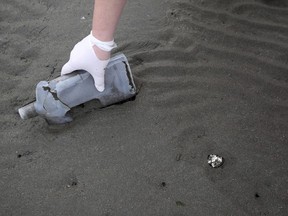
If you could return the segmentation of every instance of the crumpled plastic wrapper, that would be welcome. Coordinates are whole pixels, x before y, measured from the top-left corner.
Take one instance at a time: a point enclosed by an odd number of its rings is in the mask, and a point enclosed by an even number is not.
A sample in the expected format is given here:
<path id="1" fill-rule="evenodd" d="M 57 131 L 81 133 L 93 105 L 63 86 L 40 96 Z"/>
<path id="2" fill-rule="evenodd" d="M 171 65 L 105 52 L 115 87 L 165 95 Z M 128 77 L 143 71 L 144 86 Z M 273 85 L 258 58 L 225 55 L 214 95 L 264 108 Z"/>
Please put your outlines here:
<path id="1" fill-rule="evenodd" d="M 207 157 L 208 163 L 209 165 L 214 168 L 217 168 L 223 165 L 224 161 L 224 158 L 215 154 L 212 154 L 208 155 L 208 159 Z"/>

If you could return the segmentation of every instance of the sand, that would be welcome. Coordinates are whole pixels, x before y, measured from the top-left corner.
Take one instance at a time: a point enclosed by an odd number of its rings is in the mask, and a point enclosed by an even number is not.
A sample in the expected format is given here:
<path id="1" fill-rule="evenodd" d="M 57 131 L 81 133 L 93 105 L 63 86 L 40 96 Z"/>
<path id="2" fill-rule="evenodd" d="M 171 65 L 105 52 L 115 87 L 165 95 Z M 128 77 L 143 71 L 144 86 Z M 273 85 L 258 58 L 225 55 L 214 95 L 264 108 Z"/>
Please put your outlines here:
<path id="1" fill-rule="evenodd" d="M 288 2 L 283 0 L 272 1 L 264 0 L 203 0 L 129 1 L 121 19 L 115 38 L 119 46 L 115 52 L 123 52 L 128 57 L 139 91 L 136 100 L 100 109 L 92 102 L 74 110 L 74 122 L 64 126 L 50 126 L 40 117 L 22 121 L 17 113 L 18 108 L 34 99 L 36 84 L 42 80 L 50 80 L 59 76 L 62 65 L 67 61 L 73 45 L 90 32 L 93 0 L 0 0 L 0 61 L 1 65 L 0 148 L 0 215 L 73 215 L 128 216 L 169 215 L 174 216 L 205 215 L 287 215 L 288 211 L 288 149 L 287 145 L 288 117 Z M 207 164 L 208 154 L 218 154 L 226 159 L 222 167 L 214 169 Z"/>

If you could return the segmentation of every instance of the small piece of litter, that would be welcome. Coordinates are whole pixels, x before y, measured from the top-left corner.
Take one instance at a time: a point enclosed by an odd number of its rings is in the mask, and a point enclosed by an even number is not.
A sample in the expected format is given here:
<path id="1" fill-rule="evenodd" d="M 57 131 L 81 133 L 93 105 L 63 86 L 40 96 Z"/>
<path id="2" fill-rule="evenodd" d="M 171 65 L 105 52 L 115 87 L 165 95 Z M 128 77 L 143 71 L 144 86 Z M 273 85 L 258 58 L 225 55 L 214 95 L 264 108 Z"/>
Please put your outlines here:
<path id="1" fill-rule="evenodd" d="M 220 156 L 213 154 L 209 154 L 207 160 L 208 158 L 208 163 L 211 167 L 216 168 L 217 168 L 223 165 L 224 161 L 224 158 Z"/>
<path id="2" fill-rule="evenodd" d="M 83 15 L 83 17 L 81 17 L 81 20 L 85 20 L 86 19 Z"/>

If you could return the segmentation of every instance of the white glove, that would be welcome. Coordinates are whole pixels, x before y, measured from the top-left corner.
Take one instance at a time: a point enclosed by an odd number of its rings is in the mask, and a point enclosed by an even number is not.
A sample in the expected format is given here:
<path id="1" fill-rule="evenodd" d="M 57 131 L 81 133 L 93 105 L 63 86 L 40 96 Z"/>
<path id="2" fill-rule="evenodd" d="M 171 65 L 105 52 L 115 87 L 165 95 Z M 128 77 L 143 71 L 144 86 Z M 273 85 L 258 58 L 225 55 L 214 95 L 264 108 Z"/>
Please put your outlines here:
<path id="1" fill-rule="evenodd" d="M 65 75 L 77 70 L 84 70 L 88 72 L 92 75 L 96 89 L 101 92 L 105 89 L 104 79 L 105 73 L 105 69 L 110 59 L 104 60 L 100 60 L 96 55 L 93 46 L 95 45 L 99 48 L 104 51 L 110 52 L 114 48 L 116 47 L 114 40 L 109 42 L 103 42 L 93 37 L 92 33 L 86 37 L 75 45 L 70 54 L 70 58 L 68 62 L 63 66 L 61 71 L 61 75 Z"/>

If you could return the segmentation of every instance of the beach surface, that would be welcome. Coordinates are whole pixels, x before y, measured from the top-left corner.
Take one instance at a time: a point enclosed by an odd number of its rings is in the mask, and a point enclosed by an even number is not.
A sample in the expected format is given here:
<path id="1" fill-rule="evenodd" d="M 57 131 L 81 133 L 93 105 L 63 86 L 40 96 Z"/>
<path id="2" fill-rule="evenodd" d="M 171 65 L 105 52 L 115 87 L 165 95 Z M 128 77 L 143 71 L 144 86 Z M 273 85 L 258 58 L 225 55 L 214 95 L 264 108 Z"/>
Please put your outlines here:
<path id="1" fill-rule="evenodd" d="M 91 31 L 93 0 L 0 0 L 0 87 L 1 91 L 0 106 L 0 215 L 25 215 L 29 216 L 66 215 L 128 216 L 253 215 L 288 215 L 288 209 L 288 84 L 288 2 L 283 0 L 198 0 L 128 1 L 115 36 L 118 47 L 113 53 L 122 52 L 127 56 L 139 91 L 136 100 L 100 109 L 96 102 L 90 102 L 72 110 L 74 122 L 61 126 L 50 126 L 40 116 L 26 121 L 20 119 L 17 109 L 34 100 L 36 84 L 42 80 L 51 80 L 58 76 L 74 45 Z M 213 168 L 206 162 L 209 154 L 218 154 L 226 159 L 222 167 Z"/>

